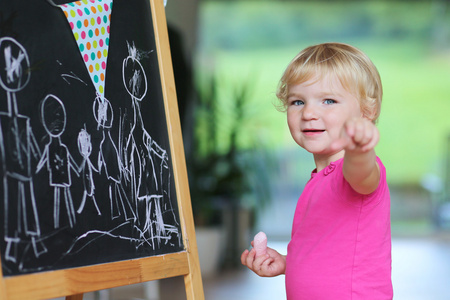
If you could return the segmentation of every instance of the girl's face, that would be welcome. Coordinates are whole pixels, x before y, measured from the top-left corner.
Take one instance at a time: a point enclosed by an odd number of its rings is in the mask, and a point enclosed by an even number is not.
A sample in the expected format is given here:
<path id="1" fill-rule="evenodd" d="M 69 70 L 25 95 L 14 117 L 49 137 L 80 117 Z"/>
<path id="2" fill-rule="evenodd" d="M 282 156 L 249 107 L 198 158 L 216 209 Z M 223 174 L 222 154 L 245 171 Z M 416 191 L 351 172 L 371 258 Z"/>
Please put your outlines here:
<path id="1" fill-rule="evenodd" d="M 329 157 L 341 153 L 343 149 L 335 149 L 331 147 L 332 143 L 341 137 L 341 132 L 346 121 L 351 118 L 362 116 L 358 99 L 344 88 L 338 79 L 333 75 L 327 75 L 320 79 L 314 78 L 301 84 L 291 86 L 289 89 L 287 115 L 288 125 L 292 136 L 296 143 L 316 157 Z"/>

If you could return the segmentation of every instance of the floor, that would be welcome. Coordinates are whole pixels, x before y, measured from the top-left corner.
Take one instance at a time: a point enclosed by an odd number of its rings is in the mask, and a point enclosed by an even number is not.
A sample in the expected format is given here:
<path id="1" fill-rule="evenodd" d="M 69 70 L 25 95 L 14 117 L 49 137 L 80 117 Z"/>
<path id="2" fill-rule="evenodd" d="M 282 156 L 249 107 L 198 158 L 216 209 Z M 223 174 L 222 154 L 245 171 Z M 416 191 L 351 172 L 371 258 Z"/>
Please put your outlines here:
<path id="1" fill-rule="evenodd" d="M 435 237 L 431 238 L 394 238 L 392 251 L 393 261 L 393 268 L 392 277 L 394 289 L 394 299 L 399 300 L 450 300 L 450 237 Z M 204 280 L 205 298 L 216 300 L 236 299 L 255 300 L 286 299 L 284 293 L 284 278 L 261 278 L 244 269 L 237 271 L 224 273 L 214 280 Z M 286 248 L 280 242 L 278 248 Z"/>
<path id="2" fill-rule="evenodd" d="M 393 264 L 393 271 L 392 276 L 394 288 L 394 300 L 450 300 L 450 234 L 439 234 L 425 237 L 399 237 L 393 238 L 392 248 Z M 215 276 L 203 279 L 205 299 L 214 300 L 244 299 L 249 300 L 285 300 L 284 283 L 284 277 L 268 278 L 260 278 L 244 267 L 231 271 L 223 272 Z M 150 300 L 180 300 L 185 299 L 183 281 L 181 277 L 151 283 L 147 285 L 139 285 L 124 287 L 98 293 L 85 294 L 84 300 L 92 299 L 131 300 L 143 299 Z M 286 251 L 287 242 L 268 242 L 270 246 L 282 252 Z"/>

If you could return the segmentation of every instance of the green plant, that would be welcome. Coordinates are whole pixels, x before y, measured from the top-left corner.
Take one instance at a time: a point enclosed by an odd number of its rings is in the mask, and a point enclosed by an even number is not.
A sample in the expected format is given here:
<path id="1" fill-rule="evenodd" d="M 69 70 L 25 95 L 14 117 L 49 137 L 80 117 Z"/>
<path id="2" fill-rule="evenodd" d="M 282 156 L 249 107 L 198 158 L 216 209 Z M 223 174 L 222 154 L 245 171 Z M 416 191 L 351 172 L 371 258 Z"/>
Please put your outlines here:
<path id="1" fill-rule="evenodd" d="M 246 82 L 236 85 L 231 89 L 232 93 L 226 100 L 221 99 L 219 90 L 224 84 L 224 80 L 220 80 L 216 74 L 198 79 L 198 100 L 195 106 L 194 117 L 195 122 L 194 129 L 193 146 L 188 163 L 192 204 L 196 224 L 201 225 L 221 224 L 222 209 L 237 209 L 242 205 L 244 196 L 258 190 L 261 195 L 253 197 L 264 203 L 270 198 L 269 184 L 260 184 L 264 179 L 264 171 L 260 170 L 266 165 L 257 161 L 261 156 L 262 151 L 256 140 L 251 142 L 247 141 L 243 143 L 240 138 L 251 136 L 246 130 L 245 123 L 251 119 L 249 106 L 253 85 Z M 253 176 L 260 176 L 262 180 L 255 180 Z M 259 183 L 260 187 L 255 188 L 255 183 Z"/>

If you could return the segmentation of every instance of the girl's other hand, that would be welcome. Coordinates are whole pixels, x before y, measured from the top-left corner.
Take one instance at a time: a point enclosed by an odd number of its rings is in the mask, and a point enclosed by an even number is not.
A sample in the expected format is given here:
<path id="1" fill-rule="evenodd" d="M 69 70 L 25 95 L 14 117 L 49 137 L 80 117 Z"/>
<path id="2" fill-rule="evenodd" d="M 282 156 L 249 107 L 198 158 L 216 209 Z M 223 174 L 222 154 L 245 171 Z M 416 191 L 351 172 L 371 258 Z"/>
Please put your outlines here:
<path id="1" fill-rule="evenodd" d="M 272 277 L 284 274 L 286 265 L 286 260 L 285 256 L 280 254 L 275 250 L 267 246 L 267 254 L 256 257 L 256 251 L 252 248 L 250 251 L 246 249 L 241 256 L 241 263 L 248 268 L 258 275 L 262 277 Z"/>

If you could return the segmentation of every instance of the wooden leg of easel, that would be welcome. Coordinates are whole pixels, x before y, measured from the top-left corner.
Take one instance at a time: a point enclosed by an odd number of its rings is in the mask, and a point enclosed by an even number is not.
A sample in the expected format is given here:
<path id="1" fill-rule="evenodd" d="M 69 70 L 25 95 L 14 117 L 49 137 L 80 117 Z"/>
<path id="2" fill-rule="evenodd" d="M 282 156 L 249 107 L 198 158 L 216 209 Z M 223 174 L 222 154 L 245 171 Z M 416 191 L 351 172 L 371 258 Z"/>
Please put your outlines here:
<path id="1" fill-rule="evenodd" d="M 82 300 L 83 298 L 83 294 L 78 294 L 74 295 L 66 296 L 66 300 Z"/>
<path id="2" fill-rule="evenodd" d="M 186 292 L 187 300 L 204 300 L 204 293 L 201 278 L 195 278 L 198 276 L 192 276 L 192 274 L 189 274 L 184 276 L 185 288 Z"/>
<path id="3" fill-rule="evenodd" d="M 2 268 L 0 268 L 0 299 L 7 299 L 6 287 L 5 284 L 2 272 Z M 1 264 L 1 257 L 0 259 L 0 266 Z"/>

